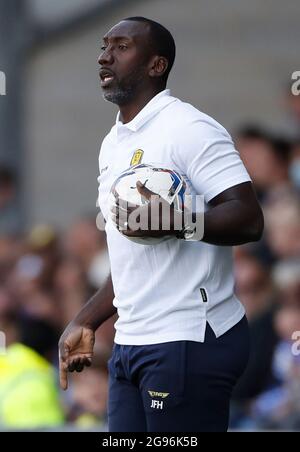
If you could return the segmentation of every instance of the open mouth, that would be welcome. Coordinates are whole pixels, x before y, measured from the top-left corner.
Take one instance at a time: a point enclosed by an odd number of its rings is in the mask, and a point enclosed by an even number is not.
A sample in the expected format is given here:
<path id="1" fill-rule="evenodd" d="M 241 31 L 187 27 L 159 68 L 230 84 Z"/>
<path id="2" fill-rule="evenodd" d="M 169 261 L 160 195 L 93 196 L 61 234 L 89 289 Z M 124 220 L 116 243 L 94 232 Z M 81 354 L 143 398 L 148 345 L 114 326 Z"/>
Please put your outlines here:
<path id="1" fill-rule="evenodd" d="M 101 85 L 101 87 L 106 87 L 110 85 L 113 80 L 114 80 L 115 76 L 112 72 L 105 69 L 101 69 L 99 73 L 100 77 Z"/>

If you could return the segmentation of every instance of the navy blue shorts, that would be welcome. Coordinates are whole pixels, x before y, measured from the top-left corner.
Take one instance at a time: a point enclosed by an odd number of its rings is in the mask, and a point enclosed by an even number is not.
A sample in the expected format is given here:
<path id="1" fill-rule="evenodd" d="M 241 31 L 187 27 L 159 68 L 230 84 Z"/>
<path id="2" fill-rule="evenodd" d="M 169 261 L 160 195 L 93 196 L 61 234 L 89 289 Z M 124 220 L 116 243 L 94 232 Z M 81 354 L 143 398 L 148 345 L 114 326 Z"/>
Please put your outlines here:
<path id="1" fill-rule="evenodd" d="M 227 431 L 228 426 L 230 397 L 235 384 L 247 365 L 249 353 L 249 343 L 248 324 L 245 316 L 241 321 L 226 333 L 217 339 L 208 323 L 206 328 L 205 343 L 189 341 L 178 341 L 152 345 L 138 346 L 114 345 L 113 353 L 109 363 L 109 382 L 108 423 L 110 432 L 178 432 Z"/>

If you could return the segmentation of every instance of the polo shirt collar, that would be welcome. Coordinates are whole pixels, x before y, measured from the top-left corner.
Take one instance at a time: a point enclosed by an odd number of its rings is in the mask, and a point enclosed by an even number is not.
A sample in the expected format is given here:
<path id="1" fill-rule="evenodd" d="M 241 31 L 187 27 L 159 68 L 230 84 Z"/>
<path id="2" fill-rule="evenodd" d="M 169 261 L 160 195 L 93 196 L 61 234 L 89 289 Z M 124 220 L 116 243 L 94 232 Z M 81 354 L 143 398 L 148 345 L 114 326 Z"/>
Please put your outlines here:
<path id="1" fill-rule="evenodd" d="M 177 99 L 170 95 L 170 89 L 165 89 L 152 98 L 138 114 L 128 123 L 124 124 L 119 120 L 120 112 L 118 112 L 116 120 L 116 131 L 117 137 L 128 131 L 136 132 L 137 131 L 167 105 Z"/>

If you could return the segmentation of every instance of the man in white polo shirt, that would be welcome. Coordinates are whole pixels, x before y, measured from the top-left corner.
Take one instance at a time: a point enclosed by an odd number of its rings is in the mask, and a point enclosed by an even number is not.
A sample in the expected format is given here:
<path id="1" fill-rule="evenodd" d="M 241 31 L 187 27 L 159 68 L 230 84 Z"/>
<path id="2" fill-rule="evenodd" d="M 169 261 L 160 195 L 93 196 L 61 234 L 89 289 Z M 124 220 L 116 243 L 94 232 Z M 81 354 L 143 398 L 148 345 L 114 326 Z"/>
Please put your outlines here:
<path id="1" fill-rule="evenodd" d="M 67 388 L 67 371 L 79 371 L 91 364 L 95 330 L 117 311 L 115 346 L 109 364 L 109 392 L 108 415 L 109 431 L 226 431 L 228 426 L 229 406 L 231 392 L 246 365 L 248 357 L 248 332 L 244 308 L 234 295 L 232 260 L 232 246 L 260 239 L 263 227 L 263 218 L 248 175 L 227 131 L 213 119 L 171 95 L 166 88 L 167 79 L 175 58 L 175 44 L 171 34 L 161 25 L 148 19 L 136 17 L 125 19 L 111 29 L 104 38 L 103 52 L 99 58 L 101 85 L 105 99 L 118 105 L 119 111 L 116 123 L 103 141 L 99 159 L 99 204 L 105 220 L 112 278 L 84 307 L 66 329 L 60 340 L 60 375 L 62 388 Z M 120 206 L 109 212 L 108 199 L 111 186 L 120 173 L 130 166 L 141 162 L 174 169 L 185 177 L 192 193 L 203 195 L 205 204 L 203 240 L 186 240 L 188 234 L 193 237 L 192 225 L 187 225 L 179 232 L 171 222 L 170 230 L 131 230 L 127 227 L 120 233 L 113 222 L 119 220 Z M 156 236 L 172 235 L 171 239 L 155 245 L 141 245 L 128 240 L 125 236 Z M 151 198 L 151 193 L 140 184 L 137 189 L 150 201 L 145 208 L 150 210 L 157 199 Z"/>

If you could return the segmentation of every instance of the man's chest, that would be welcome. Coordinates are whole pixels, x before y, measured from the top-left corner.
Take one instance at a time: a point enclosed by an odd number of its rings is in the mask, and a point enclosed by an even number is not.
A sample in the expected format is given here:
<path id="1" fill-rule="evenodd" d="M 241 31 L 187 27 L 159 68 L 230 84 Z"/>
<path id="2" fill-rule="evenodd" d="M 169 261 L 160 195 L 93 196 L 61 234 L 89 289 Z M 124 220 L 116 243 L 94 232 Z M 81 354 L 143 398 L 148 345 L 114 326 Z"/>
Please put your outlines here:
<path id="1" fill-rule="evenodd" d="M 177 169 L 172 157 L 172 145 L 164 140 L 153 139 L 148 135 L 145 137 L 141 137 L 140 140 L 124 140 L 118 143 L 107 145 L 102 149 L 99 160 L 99 168 L 100 172 L 98 180 L 99 184 L 99 196 L 98 200 L 100 208 L 105 218 L 107 217 L 108 199 L 111 187 L 118 176 L 127 169 L 133 166 L 141 163 L 170 168 Z"/>

